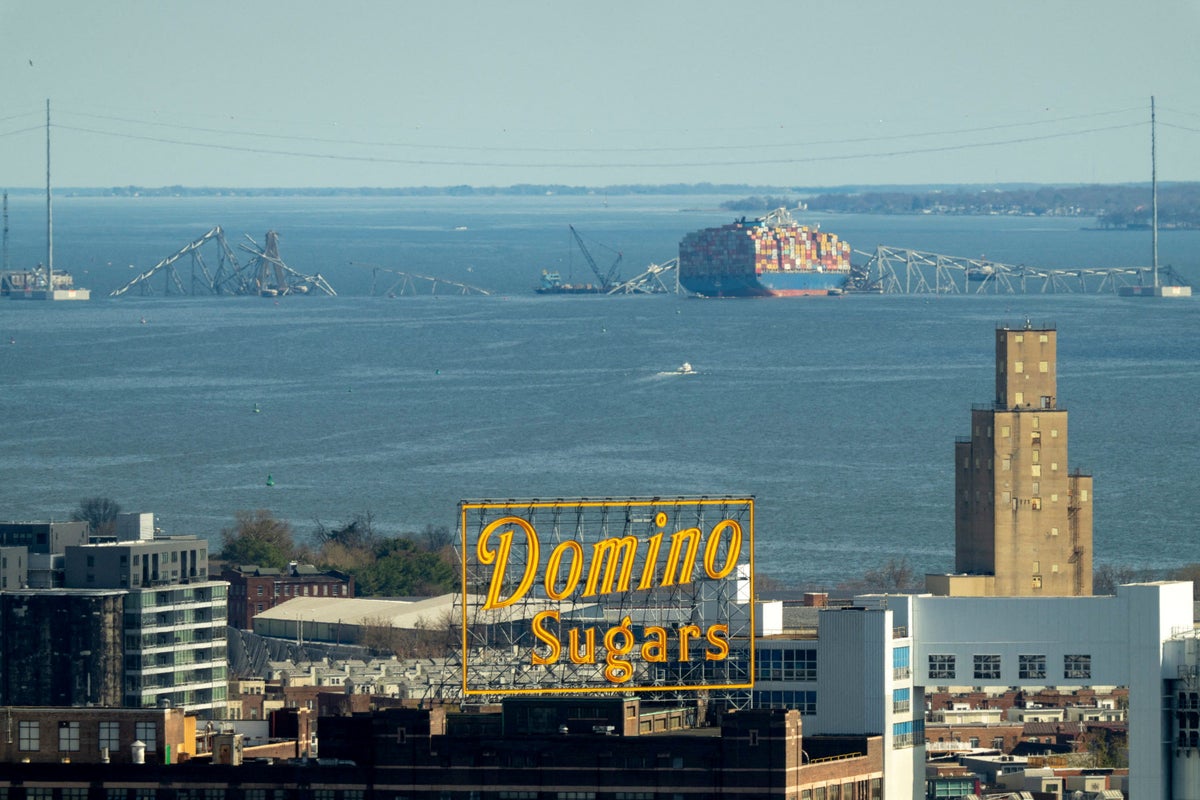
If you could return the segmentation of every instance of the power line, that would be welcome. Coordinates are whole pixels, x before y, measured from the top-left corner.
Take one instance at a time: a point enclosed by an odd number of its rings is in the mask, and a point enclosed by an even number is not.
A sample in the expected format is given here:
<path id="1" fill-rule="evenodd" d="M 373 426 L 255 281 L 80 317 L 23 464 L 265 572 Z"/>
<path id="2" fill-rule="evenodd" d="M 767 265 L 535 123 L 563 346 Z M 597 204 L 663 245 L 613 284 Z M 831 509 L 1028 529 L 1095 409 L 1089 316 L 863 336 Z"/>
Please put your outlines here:
<path id="1" fill-rule="evenodd" d="M 483 167 L 498 168 L 605 168 L 678 168 L 779 165 L 841 161 L 949 152 L 1052 140 L 1146 126 L 1145 121 L 1074 131 L 993 141 L 865 153 L 799 157 L 658 163 L 651 162 L 603 163 L 556 162 L 530 163 L 526 162 L 419 159 L 307 152 L 200 142 L 108 131 L 72 126 L 54 125 L 55 128 L 115 138 L 227 151 L 328 160 L 427 166 Z"/>
<path id="2" fill-rule="evenodd" d="M 474 146 L 402 142 L 290 135 L 187 125 L 126 117 L 73 112 L 74 116 L 201 133 L 215 133 L 221 135 L 327 144 L 430 150 L 475 152 L 552 153 L 626 153 L 693 152 L 759 150 L 867 143 L 991 132 L 1019 128 L 1039 126 L 1139 112 L 1142 108 L 1129 108 L 1039 120 L 927 132 L 850 138 L 763 144 L 740 144 L 732 145 L 592 148 L 584 147 L 563 148 Z"/>

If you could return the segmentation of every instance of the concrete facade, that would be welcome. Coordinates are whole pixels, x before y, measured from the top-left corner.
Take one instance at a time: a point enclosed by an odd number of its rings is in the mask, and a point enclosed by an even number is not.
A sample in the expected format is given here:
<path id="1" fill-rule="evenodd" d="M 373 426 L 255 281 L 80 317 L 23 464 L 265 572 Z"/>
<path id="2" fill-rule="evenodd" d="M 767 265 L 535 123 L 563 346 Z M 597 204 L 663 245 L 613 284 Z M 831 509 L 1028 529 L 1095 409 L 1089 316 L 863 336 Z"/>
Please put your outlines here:
<path id="1" fill-rule="evenodd" d="M 67 546 L 86 544 L 88 540 L 88 522 L 0 522 L 0 546 L 25 546 L 29 553 L 62 553 Z"/>
<path id="2" fill-rule="evenodd" d="M 29 555 L 27 549 L 23 546 L 0 546 L 0 590 L 12 590 L 26 588 L 29 584 Z"/>
<path id="3" fill-rule="evenodd" d="M 1068 412 L 1057 404 L 1056 330 L 1032 326 L 1020 328 L 1000 327 L 996 332 L 996 389 L 993 403 L 973 409 L 971 435 L 956 442 L 955 576 L 932 577 L 927 588 L 938 593 L 965 596 L 1086 596 L 1092 594 L 1092 477 L 1068 470 Z"/>
<path id="4" fill-rule="evenodd" d="M 1170 658 L 1170 643 L 1193 633 L 1191 582 L 1160 582 L 1120 586 L 1116 596 L 1041 598 L 1018 597 L 984 598 L 870 596 L 856 599 L 861 605 L 892 608 L 913 639 L 913 681 L 922 691 L 955 684 L 985 687 L 1096 686 L 1125 686 L 1129 688 L 1130 795 L 1145 799 L 1166 800 L 1172 797 L 1173 761 L 1169 682 L 1180 678 L 1178 664 Z M 924 762 L 924 747 L 916 748 Z"/>

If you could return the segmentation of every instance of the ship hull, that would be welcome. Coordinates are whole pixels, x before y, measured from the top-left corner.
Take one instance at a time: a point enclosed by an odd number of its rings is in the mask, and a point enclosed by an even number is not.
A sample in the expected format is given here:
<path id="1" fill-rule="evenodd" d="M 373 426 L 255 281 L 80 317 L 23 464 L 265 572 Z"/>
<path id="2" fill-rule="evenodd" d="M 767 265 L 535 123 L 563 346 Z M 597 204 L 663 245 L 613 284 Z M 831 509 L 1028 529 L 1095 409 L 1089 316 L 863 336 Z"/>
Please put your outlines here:
<path id="1" fill-rule="evenodd" d="M 753 276 L 718 275 L 694 276 L 681 276 L 680 283 L 688 291 L 707 297 L 767 297 L 822 296 L 842 293 L 848 281 L 848 274 L 823 272 L 795 272 L 791 273 L 766 273 Z"/>

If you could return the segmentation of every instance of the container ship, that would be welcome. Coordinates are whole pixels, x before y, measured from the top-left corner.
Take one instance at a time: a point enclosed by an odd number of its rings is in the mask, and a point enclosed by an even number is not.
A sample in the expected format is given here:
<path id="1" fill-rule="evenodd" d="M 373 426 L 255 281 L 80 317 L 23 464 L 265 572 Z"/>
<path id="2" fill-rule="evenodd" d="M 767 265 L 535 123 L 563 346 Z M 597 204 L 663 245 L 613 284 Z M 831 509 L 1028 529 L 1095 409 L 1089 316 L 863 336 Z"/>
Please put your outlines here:
<path id="1" fill-rule="evenodd" d="M 850 245 L 833 234 L 820 232 L 818 227 L 799 225 L 785 209 L 780 209 L 750 223 L 743 219 L 720 227 L 704 229 L 686 235 L 679 245 L 679 283 L 686 289 L 701 296 L 720 297 L 826 295 L 843 293 L 851 274 Z"/>

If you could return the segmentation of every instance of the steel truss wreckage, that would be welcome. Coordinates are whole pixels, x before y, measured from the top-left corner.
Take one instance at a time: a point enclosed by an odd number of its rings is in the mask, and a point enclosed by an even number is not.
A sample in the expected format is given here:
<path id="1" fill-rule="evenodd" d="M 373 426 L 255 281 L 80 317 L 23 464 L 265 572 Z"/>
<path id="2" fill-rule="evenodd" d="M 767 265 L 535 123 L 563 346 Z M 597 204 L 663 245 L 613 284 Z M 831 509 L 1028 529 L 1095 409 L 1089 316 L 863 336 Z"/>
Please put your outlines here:
<path id="1" fill-rule="evenodd" d="M 278 234 L 274 231 L 267 231 L 264 247 L 260 247 L 251 237 L 245 236 L 250 244 L 240 243 L 239 247 L 253 256 L 246 265 L 240 264 L 221 227 L 216 226 L 197 239 L 161 261 L 109 295 L 118 298 L 135 288 L 143 295 L 154 295 L 154 278 L 162 277 L 164 295 L 255 295 L 273 297 L 296 294 L 303 295 L 317 291 L 336 297 L 336 292 L 320 274 L 305 275 L 291 268 L 280 258 L 278 250 Z M 176 265 L 186 256 L 190 256 L 191 274 L 182 277 Z M 216 252 L 212 267 L 204 258 L 205 249 Z"/>
<path id="2" fill-rule="evenodd" d="M 490 295 L 494 293 L 489 290 L 455 281 L 412 273 L 360 262 L 349 262 L 353 266 L 367 267 L 373 271 L 370 292 L 371 296 L 381 295 L 391 297 L 406 295 L 435 294 L 439 292 L 466 295 Z M 379 288 L 380 273 L 393 277 L 384 289 Z"/>
<path id="3" fill-rule="evenodd" d="M 1117 293 L 1122 286 L 1146 283 L 1149 268 L 1137 267 L 1048 269 L 1023 265 L 1008 265 L 984 258 L 974 259 L 882 246 L 873 253 L 855 252 L 870 259 L 863 266 L 854 268 L 849 289 L 854 292 L 886 294 L 1060 294 L 1071 293 L 1092 294 Z M 1171 268 L 1159 268 L 1160 278 L 1170 285 L 1187 285 L 1186 280 Z"/>

